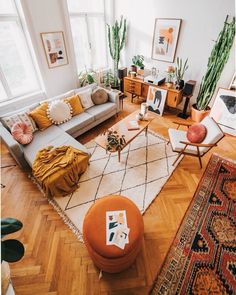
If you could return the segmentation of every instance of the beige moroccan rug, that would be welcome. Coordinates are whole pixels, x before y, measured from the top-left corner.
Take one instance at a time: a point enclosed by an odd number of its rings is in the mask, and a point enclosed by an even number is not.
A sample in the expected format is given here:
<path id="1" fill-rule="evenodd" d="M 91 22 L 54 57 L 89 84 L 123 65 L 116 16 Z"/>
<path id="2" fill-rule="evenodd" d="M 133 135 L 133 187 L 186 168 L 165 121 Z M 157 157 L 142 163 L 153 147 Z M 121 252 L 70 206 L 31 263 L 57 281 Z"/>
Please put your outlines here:
<path id="1" fill-rule="evenodd" d="M 146 137 L 144 131 L 124 149 L 121 154 L 121 161 L 118 163 L 117 153 L 108 153 L 102 148 L 96 145 L 94 141 L 89 142 L 86 146 L 91 154 L 90 164 L 87 170 L 80 178 L 78 190 L 71 194 L 65 197 L 54 198 L 49 201 L 55 208 L 67 224 L 82 242 L 82 231 L 83 221 L 87 211 L 94 203 L 98 199 L 110 194 L 122 195 L 127 197 L 133 201 L 137 206 L 142 214 L 146 211 L 149 206 L 157 196 L 177 165 L 177 163 L 173 168 L 172 164 L 178 155 L 172 152 L 171 147 L 164 138 L 156 134 L 149 132 Z"/>

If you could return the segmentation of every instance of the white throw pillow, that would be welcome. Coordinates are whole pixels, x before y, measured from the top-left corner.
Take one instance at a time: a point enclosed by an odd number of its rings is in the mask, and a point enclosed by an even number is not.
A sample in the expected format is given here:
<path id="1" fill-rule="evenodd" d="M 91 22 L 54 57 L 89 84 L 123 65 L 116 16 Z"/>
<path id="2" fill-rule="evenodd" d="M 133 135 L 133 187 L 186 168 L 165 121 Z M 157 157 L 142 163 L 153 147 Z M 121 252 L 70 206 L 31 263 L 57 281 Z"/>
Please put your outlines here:
<path id="1" fill-rule="evenodd" d="M 68 121 L 72 118 L 72 109 L 69 103 L 67 103 L 63 101 L 55 101 L 51 103 L 48 108 L 47 113 L 48 118 L 55 124 L 58 125 Z"/>
<path id="2" fill-rule="evenodd" d="M 79 92 L 78 95 L 80 98 L 80 100 L 84 109 L 87 109 L 93 106 L 94 106 L 94 104 L 91 98 L 92 91 L 91 88 L 88 89 L 82 92 Z"/>

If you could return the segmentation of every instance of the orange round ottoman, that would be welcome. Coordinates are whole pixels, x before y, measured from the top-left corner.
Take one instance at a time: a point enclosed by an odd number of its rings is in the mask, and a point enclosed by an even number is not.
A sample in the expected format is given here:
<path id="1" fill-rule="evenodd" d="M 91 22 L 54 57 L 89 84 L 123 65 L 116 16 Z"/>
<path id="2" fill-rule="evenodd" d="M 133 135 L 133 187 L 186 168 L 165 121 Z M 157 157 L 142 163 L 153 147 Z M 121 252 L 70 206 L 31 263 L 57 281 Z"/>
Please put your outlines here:
<path id="1" fill-rule="evenodd" d="M 133 202 L 126 197 L 115 195 L 110 195 L 98 200 L 88 211 L 85 217 L 83 225 L 83 239 L 91 258 L 96 266 L 103 271 L 110 273 L 115 273 L 123 271 L 131 265 L 135 260 L 137 255 L 141 248 L 144 229 L 143 220 L 139 210 Z M 125 245 L 124 250 L 114 245 L 106 245 L 106 211 L 115 211 L 117 210 L 126 210 L 127 224 L 128 228 L 130 228 L 129 237 L 129 243 Z"/>

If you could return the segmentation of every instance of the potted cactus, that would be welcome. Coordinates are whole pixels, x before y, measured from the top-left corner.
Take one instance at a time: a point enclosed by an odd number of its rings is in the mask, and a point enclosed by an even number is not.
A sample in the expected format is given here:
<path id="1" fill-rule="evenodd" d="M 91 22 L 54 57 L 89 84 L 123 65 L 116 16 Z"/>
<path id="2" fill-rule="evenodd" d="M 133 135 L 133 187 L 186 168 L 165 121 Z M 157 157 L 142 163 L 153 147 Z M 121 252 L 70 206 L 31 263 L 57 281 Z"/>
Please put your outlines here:
<path id="1" fill-rule="evenodd" d="M 211 54 L 208 60 L 207 69 L 206 73 L 203 77 L 200 85 L 200 89 L 196 100 L 196 104 L 193 104 L 191 111 L 191 116 L 194 121 L 199 122 L 206 116 L 209 114 L 210 110 L 209 104 L 213 96 L 218 81 L 219 81 L 221 74 L 228 59 L 233 42 L 235 34 L 235 16 L 231 22 L 227 22 L 229 16 L 227 16 L 222 30 L 219 35 L 212 50 Z"/>
<path id="2" fill-rule="evenodd" d="M 4 239 L 6 235 L 19 231 L 22 227 L 23 225 L 19 220 L 12 218 L 5 218 L 1 219 L 1 253 L 2 271 L 1 275 L 2 287 L 2 294 L 5 294 L 7 290 L 10 283 L 10 271 L 9 267 L 8 262 L 12 263 L 18 261 L 23 257 L 24 253 L 24 248 L 23 244 L 19 241 L 15 239 L 10 239 L 6 240 Z"/>
<path id="3" fill-rule="evenodd" d="M 185 60 L 185 62 L 183 62 L 182 58 L 177 57 L 177 65 L 175 69 L 176 85 L 176 89 L 183 89 L 184 85 L 184 81 L 183 79 L 184 75 L 188 68 L 187 61 L 188 63 L 188 59 Z"/>
<path id="4" fill-rule="evenodd" d="M 116 19 L 114 26 L 113 24 L 112 26 L 108 25 L 108 42 L 110 54 L 113 61 L 114 78 L 113 82 L 111 86 L 112 88 L 119 89 L 118 76 L 118 69 L 120 58 L 120 54 L 122 49 L 124 48 L 126 35 L 126 28 L 127 30 L 126 24 L 126 20 L 125 18 L 124 20 L 122 15 L 119 23 Z"/>

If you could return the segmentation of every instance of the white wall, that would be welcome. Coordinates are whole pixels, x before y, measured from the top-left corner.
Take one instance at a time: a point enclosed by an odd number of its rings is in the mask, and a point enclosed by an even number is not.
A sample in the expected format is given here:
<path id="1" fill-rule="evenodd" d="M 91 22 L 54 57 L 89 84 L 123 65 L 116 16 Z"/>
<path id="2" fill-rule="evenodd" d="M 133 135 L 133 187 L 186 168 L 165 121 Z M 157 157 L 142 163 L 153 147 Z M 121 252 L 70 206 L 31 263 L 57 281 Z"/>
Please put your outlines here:
<path id="1" fill-rule="evenodd" d="M 71 89 L 76 88 L 77 84 L 77 77 L 75 63 L 73 53 L 73 49 L 70 45 L 71 43 L 66 24 L 66 19 L 65 0 L 42 0 L 38 1 L 32 0 L 21 0 L 22 5 L 27 25 L 33 45 L 45 88 L 46 94 L 49 97 L 65 92 Z M 63 31 L 65 39 L 66 47 L 68 56 L 69 64 L 64 66 L 49 69 L 46 58 L 41 38 L 40 33 L 45 32 L 52 32 L 55 31 Z"/>
<path id="2" fill-rule="evenodd" d="M 184 59 L 189 58 L 189 68 L 184 78 L 185 82 L 190 79 L 197 81 L 197 86 L 195 92 L 196 97 L 201 79 L 205 72 L 208 58 L 213 47 L 214 43 L 222 27 L 227 14 L 231 16 L 235 14 L 234 0 L 229 0 L 225 1 L 219 0 L 199 0 L 195 1 L 183 0 L 171 0 L 167 1 L 159 0 L 115 0 L 115 15 L 117 19 L 122 15 L 128 19 L 128 31 L 126 47 L 122 54 L 121 65 L 130 67 L 132 57 L 137 54 L 143 54 L 145 57 L 145 64 L 149 69 L 153 66 L 157 67 L 160 71 L 164 71 L 170 63 L 153 60 L 151 58 L 152 42 L 155 18 L 180 18 L 182 21 L 176 55 Z M 225 67 L 219 82 L 217 86 L 224 87 L 228 87 L 234 72 L 235 58 L 234 49 L 232 49 L 229 59 Z"/>

